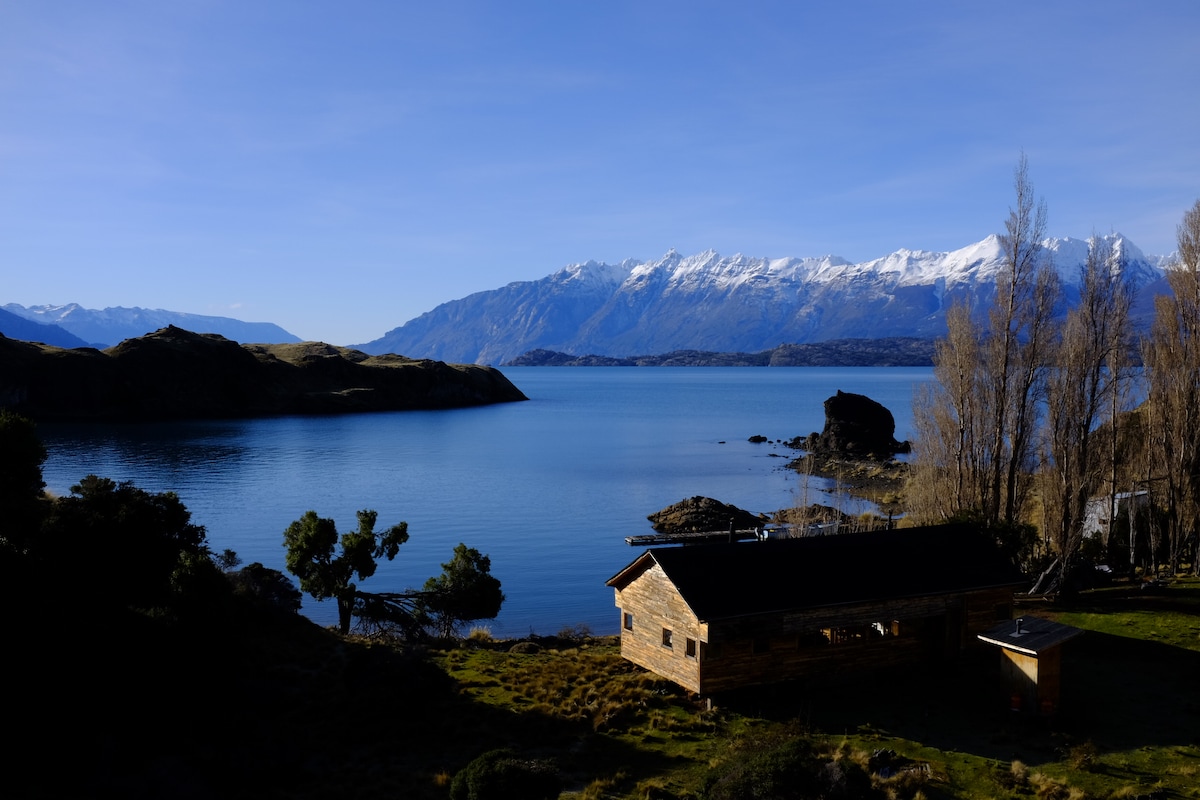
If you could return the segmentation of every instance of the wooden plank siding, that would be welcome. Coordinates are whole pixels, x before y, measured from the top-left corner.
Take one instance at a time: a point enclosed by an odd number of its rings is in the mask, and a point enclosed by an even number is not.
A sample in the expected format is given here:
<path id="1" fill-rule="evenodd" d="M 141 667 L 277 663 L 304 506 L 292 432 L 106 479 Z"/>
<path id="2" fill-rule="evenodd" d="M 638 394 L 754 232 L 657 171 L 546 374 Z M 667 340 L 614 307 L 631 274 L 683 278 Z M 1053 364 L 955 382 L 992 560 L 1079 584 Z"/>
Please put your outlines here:
<path id="1" fill-rule="evenodd" d="M 700 663 L 701 643 L 707 639 L 707 626 L 701 624 L 661 568 L 655 564 L 624 589 L 616 591 L 616 604 L 622 611 L 621 652 L 623 657 L 694 692 L 700 692 Z M 663 645 L 663 629 L 671 631 L 671 646 Z M 695 655 L 687 656 L 687 643 L 689 639 L 696 643 Z"/>
<path id="2" fill-rule="evenodd" d="M 1060 701 L 1062 673 L 1061 662 L 1061 648 L 1056 647 L 1035 655 L 1031 655 L 1007 649 L 1001 649 L 1001 672 L 1012 693 L 1012 709 L 1049 715 L 1056 712 Z"/>
<path id="3" fill-rule="evenodd" d="M 710 695 L 747 686 L 762 685 L 795 680 L 825 681 L 838 675 L 853 674 L 857 675 L 901 664 L 918 663 L 928 657 L 927 647 L 921 638 L 914 636 L 872 640 L 868 639 L 848 644 L 815 643 L 811 641 L 800 641 L 794 637 L 773 637 L 765 651 L 758 648 L 753 641 L 741 640 L 725 643 L 716 649 L 710 644 L 701 651 L 704 656 L 699 694 Z"/>

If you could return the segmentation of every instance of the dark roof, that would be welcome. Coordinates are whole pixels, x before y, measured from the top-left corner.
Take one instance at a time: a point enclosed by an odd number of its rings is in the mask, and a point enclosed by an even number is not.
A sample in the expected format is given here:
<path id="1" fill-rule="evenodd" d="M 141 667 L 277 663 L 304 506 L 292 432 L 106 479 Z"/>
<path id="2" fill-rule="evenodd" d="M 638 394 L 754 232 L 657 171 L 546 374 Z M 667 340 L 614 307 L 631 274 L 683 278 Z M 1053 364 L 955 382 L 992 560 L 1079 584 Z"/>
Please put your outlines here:
<path id="1" fill-rule="evenodd" d="M 1037 617 L 1024 616 L 1018 619 L 1002 623 L 982 634 L 978 634 L 978 638 L 991 644 L 1035 656 L 1083 633 L 1081 629 Z"/>
<path id="2" fill-rule="evenodd" d="M 968 525 L 939 526 L 742 543 L 728 543 L 649 549 L 606 583 L 621 589 L 657 562 L 700 620 L 910 597 L 958 593 L 966 590 L 1023 585 L 1025 581 L 1017 569 L 999 552 L 991 540 Z"/>

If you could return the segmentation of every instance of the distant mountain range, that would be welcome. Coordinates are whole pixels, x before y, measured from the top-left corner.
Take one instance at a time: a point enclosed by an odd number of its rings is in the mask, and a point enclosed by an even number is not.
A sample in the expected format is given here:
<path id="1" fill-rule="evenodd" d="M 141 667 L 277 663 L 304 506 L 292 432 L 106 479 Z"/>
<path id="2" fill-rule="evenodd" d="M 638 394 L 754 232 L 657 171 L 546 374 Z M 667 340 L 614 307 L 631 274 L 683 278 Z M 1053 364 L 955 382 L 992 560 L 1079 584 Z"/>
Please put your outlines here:
<path id="1" fill-rule="evenodd" d="M 103 349 L 169 326 L 179 327 L 196 333 L 214 333 L 236 342 L 273 344 L 296 343 L 302 340 L 277 325 L 263 322 L 245 322 L 227 317 L 209 316 L 153 309 L 114 307 L 101 310 L 87 309 L 75 303 L 60 306 L 46 305 L 26 307 L 10 302 L 0 310 L 0 332 L 10 338 L 41 342 L 61 347 L 91 346 Z M 39 327 L 24 326 L 19 320 L 35 324 Z"/>
<path id="2" fill-rule="evenodd" d="M 787 363 L 796 358 L 861 357 L 866 351 L 856 345 L 840 345 L 832 351 L 796 353 L 779 350 L 780 346 L 858 339 L 933 339 L 945 333 L 945 311 L 957 299 L 968 298 L 979 308 L 991 302 L 1002 257 L 997 236 L 951 252 L 901 251 L 857 265 L 839 257 L 765 259 L 737 255 L 725 258 L 712 251 L 685 257 L 674 250 L 653 262 L 627 260 L 615 265 L 591 261 L 566 267 L 539 280 L 514 283 L 444 303 L 369 343 L 351 346 L 371 354 L 391 353 L 452 363 L 505 364 L 534 351 L 549 351 L 520 363 L 610 363 L 662 355 L 671 364 L 699 358 L 712 363 Z M 142 308 L 85 309 L 77 304 L 22 307 L 12 302 L 0 308 L 0 332 L 8 337 L 67 347 L 107 347 L 170 326 L 247 343 L 282 344 L 301 341 L 276 324 Z M 1168 292 L 1163 275 L 1166 257 L 1148 257 L 1119 233 L 1109 239 L 1138 293 L 1134 314 L 1143 324 L 1151 317 L 1153 295 Z M 1068 302 L 1073 301 L 1089 243 L 1067 237 L 1043 242 L 1066 286 Z M 904 358 L 924 358 L 924 353 L 906 352 Z"/>
<path id="3" fill-rule="evenodd" d="M 991 302 L 1002 259 L 999 237 L 993 236 L 953 252 L 902 251 L 857 265 L 838 257 L 765 259 L 742 256 L 722 257 L 711 251 L 685 257 L 674 250 L 654 262 L 627 260 L 615 265 L 591 261 L 569 266 L 539 280 L 514 283 L 443 304 L 372 341 L 355 347 L 369 353 L 390 353 L 462 363 L 503 364 L 533 350 L 617 358 L 691 350 L 726 353 L 760 353 L 784 343 L 808 343 L 839 339 L 934 338 L 945 333 L 945 311 L 957 299 L 968 298 L 978 305 Z M 1138 314 L 1148 316 L 1153 294 L 1166 292 L 1163 274 L 1166 258 L 1148 257 L 1120 234 L 1105 236 L 1122 258 L 1125 271 L 1139 291 Z M 1076 288 L 1089 245 L 1084 239 L 1047 239 L 1043 244 L 1066 283 L 1068 302 L 1077 297 Z"/>
<path id="4" fill-rule="evenodd" d="M 88 346 L 89 343 L 60 327 L 31 320 L 0 307 L 0 333 L 7 338 L 46 344 L 64 348 L 75 348 Z"/>

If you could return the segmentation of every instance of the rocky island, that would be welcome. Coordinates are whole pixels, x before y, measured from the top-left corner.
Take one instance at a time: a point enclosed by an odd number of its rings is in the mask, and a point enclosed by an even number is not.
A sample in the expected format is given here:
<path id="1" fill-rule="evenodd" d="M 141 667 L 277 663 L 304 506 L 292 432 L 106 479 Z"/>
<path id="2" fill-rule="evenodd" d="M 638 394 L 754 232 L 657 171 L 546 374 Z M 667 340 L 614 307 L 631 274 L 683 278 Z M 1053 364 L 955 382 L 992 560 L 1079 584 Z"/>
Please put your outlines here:
<path id="1" fill-rule="evenodd" d="M 866 396 L 839 390 L 824 402 L 825 422 L 822 432 L 794 439 L 788 445 L 806 452 L 788 465 L 796 471 L 835 480 L 852 494 L 870 500 L 890 514 L 900 508 L 897 502 L 908 474 L 908 463 L 896 459 L 895 455 L 910 453 L 911 443 L 894 439 L 895 423 L 893 414 L 880 403 Z"/>
<path id="2" fill-rule="evenodd" d="M 86 421 L 256 417 L 293 414 L 317 414 L 457 408 L 528 399 L 499 371 L 490 367 L 411 359 L 392 354 L 371 356 L 360 351 L 316 342 L 289 344 L 240 344 L 215 334 L 199 334 L 171 326 L 103 350 L 91 348 L 68 349 L 0 337 L 0 405 L 41 421 Z"/>

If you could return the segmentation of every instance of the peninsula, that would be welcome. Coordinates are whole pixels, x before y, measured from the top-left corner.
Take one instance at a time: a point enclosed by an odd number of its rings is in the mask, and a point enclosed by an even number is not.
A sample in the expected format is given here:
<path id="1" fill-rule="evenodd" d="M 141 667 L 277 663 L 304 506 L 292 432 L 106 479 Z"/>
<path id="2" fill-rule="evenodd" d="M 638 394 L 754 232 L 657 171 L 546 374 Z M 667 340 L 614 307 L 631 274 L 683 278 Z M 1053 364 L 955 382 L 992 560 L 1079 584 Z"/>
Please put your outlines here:
<path id="1" fill-rule="evenodd" d="M 284 344 L 240 344 L 215 334 L 199 334 L 171 326 L 103 350 L 88 348 L 67 349 L 0 337 L 0 408 L 9 408 L 38 421 L 126 421 L 247 417 L 457 408 L 528 399 L 499 371 L 490 367 L 411 359 L 392 354 L 372 356 L 356 350 L 315 342 Z"/>

